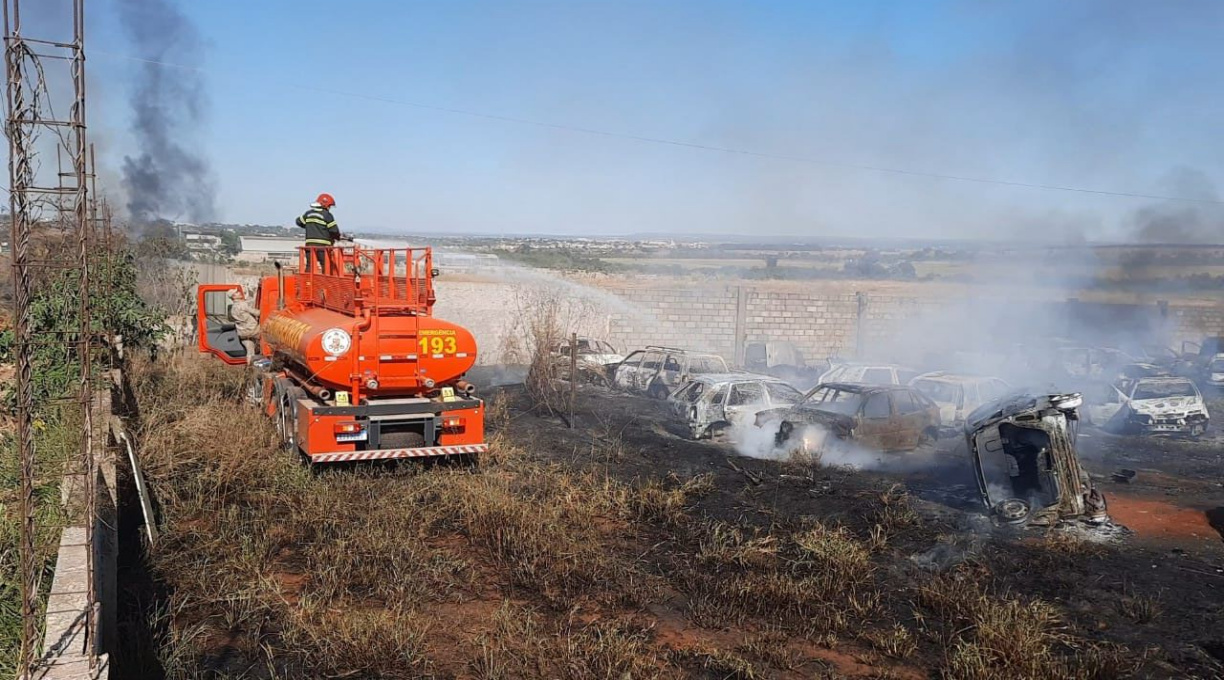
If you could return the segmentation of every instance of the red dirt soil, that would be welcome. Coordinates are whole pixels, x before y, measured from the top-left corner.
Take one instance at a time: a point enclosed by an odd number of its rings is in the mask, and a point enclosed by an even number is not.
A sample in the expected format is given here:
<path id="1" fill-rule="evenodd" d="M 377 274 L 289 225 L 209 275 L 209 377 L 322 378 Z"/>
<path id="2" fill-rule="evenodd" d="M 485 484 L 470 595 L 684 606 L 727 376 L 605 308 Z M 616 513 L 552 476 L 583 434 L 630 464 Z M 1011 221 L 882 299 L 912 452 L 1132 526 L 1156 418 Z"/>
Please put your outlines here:
<path id="1" fill-rule="evenodd" d="M 1178 506 L 1165 501 L 1121 495 L 1114 493 L 1109 496 L 1109 513 L 1114 521 L 1127 527 L 1143 538 L 1184 541 L 1220 542 L 1222 536 L 1211 525 L 1204 511 Z"/>

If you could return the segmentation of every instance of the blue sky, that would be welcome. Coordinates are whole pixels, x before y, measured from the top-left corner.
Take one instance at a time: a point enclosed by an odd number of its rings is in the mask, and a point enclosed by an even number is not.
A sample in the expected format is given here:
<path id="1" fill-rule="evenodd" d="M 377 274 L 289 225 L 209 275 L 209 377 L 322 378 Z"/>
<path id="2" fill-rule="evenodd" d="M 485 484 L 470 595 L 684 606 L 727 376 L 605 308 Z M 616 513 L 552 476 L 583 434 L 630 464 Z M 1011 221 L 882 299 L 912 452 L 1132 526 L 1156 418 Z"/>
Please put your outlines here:
<path id="1" fill-rule="evenodd" d="M 204 126 L 186 132 L 212 166 L 220 221 L 288 224 L 321 189 L 336 194 L 341 226 L 378 231 L 532 232 L 588 235 L 638 232 L 965 237 L 1029 235 L 1116 240 L 1140 231 L 1136 216 L 1154 202 L 886 174 L 836 165 L 860 165 L 1141 193 L 1210 196 L 1224 176 L 1219 129 L 1224 109 L 1217 69 L 1224 60 L 1224 4 L 1210 0 L 1075 0 L 889 2 L 567 1 L 203 0 L 178 4 L 205 39 L 203 54 L 169 52 L 165 59 L 199 66 L 210 104 Z M 127 99 L 140 65 L 126 57 L 141 54 L 118 27 L 117 0 L 90 0 L 91 133 L 100 146 L 106 182 L 114 188 L 123 156 L 133 152 Z M 625 134 L 829 161 L 832 165 L 726 154 L 462 115 L 379 100 L 394 100 Z M 1197 210 L 1190 220 L 1209 230 L 1224 224 L 1215 208 L 1157 204 L 1154 209 Z"/>

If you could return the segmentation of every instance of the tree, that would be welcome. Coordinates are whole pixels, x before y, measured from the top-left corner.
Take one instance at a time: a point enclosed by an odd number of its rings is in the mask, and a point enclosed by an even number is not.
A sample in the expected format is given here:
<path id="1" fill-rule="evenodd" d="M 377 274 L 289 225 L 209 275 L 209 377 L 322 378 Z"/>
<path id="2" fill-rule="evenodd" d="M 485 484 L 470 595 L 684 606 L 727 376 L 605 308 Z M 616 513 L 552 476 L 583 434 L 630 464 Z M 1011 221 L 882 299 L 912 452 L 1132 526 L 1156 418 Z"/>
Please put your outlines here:
<path id="1" fill-rule="evenodd" d="M 230 256 L 234 256 L 242 252 L 241 240 L 236 231 L 229 229 L 221 230 L 220 236 L 221 244 L 220 252 Z"/>

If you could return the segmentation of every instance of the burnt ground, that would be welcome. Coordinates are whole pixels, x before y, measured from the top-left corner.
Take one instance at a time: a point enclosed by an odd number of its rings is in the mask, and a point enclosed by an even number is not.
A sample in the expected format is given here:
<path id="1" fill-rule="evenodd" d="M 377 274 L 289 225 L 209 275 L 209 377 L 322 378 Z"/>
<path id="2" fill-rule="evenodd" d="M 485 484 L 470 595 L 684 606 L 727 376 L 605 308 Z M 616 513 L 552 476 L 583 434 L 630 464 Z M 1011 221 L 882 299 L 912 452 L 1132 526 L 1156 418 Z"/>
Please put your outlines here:
<path id="1" fill-rule="evenodd" d="M 241 406 L 241 379 L 188 356 L 167 364 L 134 368 L 143 464 L 162 511 L 160 538 L 144 561 L 150 582 L 130 596 L 130 623 L 152 626 L 115 660 L 125 677 L 214 678 L 935 678 L 981 680 L 1044 678 L 1224 678 L 1224 544 L 1212 523 L 1221 504 L 1217 439 L 1194 442 L 1113 438 L 1087 432 L 1084 454 L 1118 518 L 1134 530 L 1102 541 L 1094 534 L 994 529 L 976 504 L 967 462 L 955 439 L 907 460 L 910 471 L 858 471 L 739 456 L 733 446 L 686 440 L 661 403 L 597 388 L 580 389 L 574 428 L 534 407 L 522 386 L 486 390 L 492 452 L 476 465 L 361 465 L 308 471 L 277 447 L 267 418 Z M 1112 482 L 1108 475 L 1121 467 L 1137 470 L 1130 483 Z"/>
<path id="2" fill-rule="evenodd" d="M 982 510 L 962 441 L 943 438 L 935 451 L 920 452 L 921 462 L 900 465 L 899 471 L 799 467 L 792 463 L 740 456 L 734 444 L 689 441 L 660 401 L 588 387 L 580 395 L 575 429 L 567 429 L 562 420 L 534 415 L 519 389 L 501 388 L 514 406 L 508 430 L 517 440 L 530 441 L 532 453 L 575 466 L 593 466 L 625 481 L 674 476 L 682 481 L 709 474 L 717 491 L 699 501 L 694 511 L 723 520 L 757 525 L 764 531 L 784 520 L 809 516 L 868 532 L 872 519 L 861 516 L 863 496 L 889 489 L 908 492 L 922 521 L 889 541 L 892 559 L 910 558 L 940 572 L 961 561 L 987 571 L 994 589 L 1054 603 L 1072 628 L 1093 639 L 1115 643 L 1150 658 L 1141 675 L 1224 677 L 1224 435 L 1216 432 L 1196 441 L 1171 438 L 1116 436 L 1090 429 L 1080 433 L 1081 460 L 1108 499 L 1112 519 L 1126 530 L 1069 539 L 1064 552 L 1060 538 L 1037 529 L 1019 530 L 994 528 Z M 612 460 L 591 454 L 606 451 L 610 441 L 622 454 Z M 1129 479 L 1113 474 L 1125 469 L 1136 472 Z M 1223 401 L 1212 411 L 1224 414 Z"/>

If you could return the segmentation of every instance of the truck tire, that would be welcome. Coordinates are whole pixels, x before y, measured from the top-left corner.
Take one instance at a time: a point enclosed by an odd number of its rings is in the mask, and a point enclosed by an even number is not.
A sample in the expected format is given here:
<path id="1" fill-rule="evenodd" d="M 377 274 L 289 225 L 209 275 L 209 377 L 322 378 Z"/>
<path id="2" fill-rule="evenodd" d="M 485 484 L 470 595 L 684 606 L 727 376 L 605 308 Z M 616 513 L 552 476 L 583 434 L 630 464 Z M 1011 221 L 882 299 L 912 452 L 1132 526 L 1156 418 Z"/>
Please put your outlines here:
<path id="1" fill-rule="evenodd" d="M 297 438 L 296 403 L 298 399 L 305 397 L 305 391 L 295 385 L 285 378 L 275 378 L 271 398 L 274 409 L 273 418 L 275 422 L 278 437 L 284 449 L 296 453 L 299 449 Z"/>

